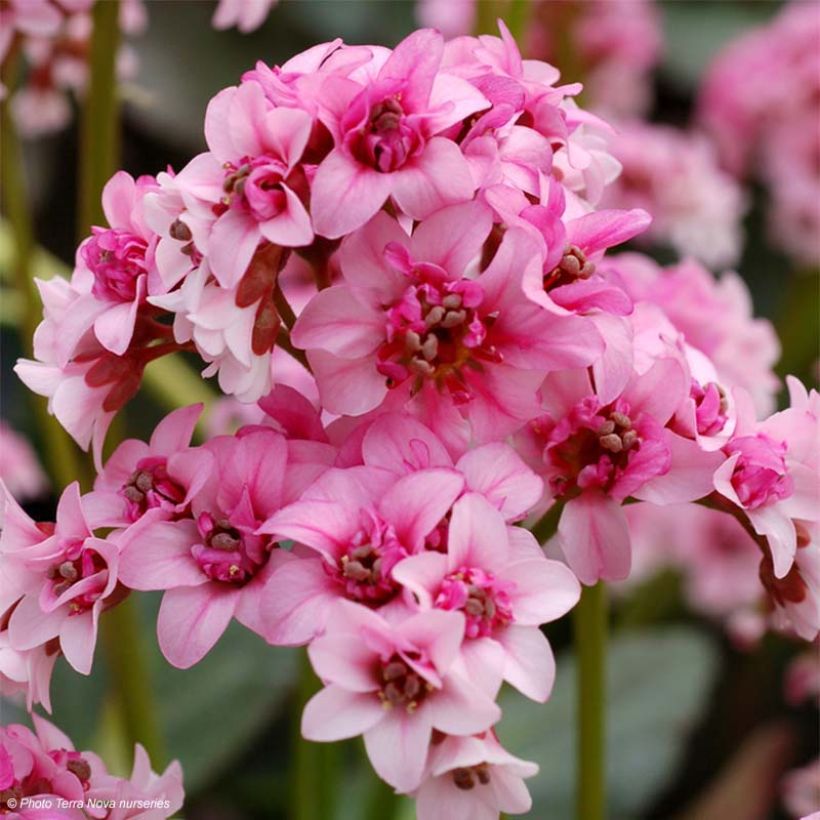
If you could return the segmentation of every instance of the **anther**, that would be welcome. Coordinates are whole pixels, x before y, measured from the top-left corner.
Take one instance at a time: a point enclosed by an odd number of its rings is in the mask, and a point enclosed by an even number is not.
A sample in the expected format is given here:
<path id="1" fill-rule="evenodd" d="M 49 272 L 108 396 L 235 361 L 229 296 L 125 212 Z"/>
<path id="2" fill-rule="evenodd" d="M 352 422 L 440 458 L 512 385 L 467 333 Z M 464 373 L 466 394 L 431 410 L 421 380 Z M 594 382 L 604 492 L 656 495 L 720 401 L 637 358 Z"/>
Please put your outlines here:
<path id="1" fill-rule="evenodd" d="M 623 442 L 620 436 L 614 433 L 604 435 L 599 438 L 599 443 L 602 448 L 613 453 L 618 453 L 622 451 L 623 447 Z"/>

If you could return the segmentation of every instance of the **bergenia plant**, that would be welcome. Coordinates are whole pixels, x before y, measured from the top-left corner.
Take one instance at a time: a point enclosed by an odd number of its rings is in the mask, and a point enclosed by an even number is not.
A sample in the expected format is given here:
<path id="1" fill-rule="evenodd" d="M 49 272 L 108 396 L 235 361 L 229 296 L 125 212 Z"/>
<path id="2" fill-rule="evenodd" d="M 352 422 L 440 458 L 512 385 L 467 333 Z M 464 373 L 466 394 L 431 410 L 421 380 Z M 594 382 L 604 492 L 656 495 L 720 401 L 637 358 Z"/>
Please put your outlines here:
<path id="1" fill-rule="evenodd" d="M 274 647 L 303 646 L 319 682 L 300 719 L 305 739 L 326 743 L 361 735 L 372 767 L 393 791 L 415 798 L 419 820 L 463 820 L 529 812 L 526 782 L 538 769 L 499 740 L 501 684 L 541 704 L 551 695 L 557 664 L 543 627 L 575 609 L 601 613 L 603 584 L 627 579 L 657 509 L 685 516 L 686 504 L 708 509 L 696 532 L 727 526 L 750 545 L 744 559 L 762 580 L 741 598 L 770 602 L 765 625 L 814 640 L 820 628 L 820 504 L 818 478 L 819 395 L 790 378 L 791 407 L 774 414 L 776 340 L 769 325 L 752 317 L 744 284 L 731 272 L 716 280 L 693 260 L 663 269 L 647 257 L 610 250 L 650 228 L 649 197 L 621 208 L 608 192 L 621 167 L 608 147 L 614 129 L 576 102 L 582 86 L 543 61 L 524 60 L 506 25 L 495 35 L 445 37 L 432 27 L 413 32 L 393 48 L 327 41 L 272 67 L 261 62 L 212 98 L 204 115 L 205 150 L 183 167 L 136 178 L 117 170 L 102 190 L 103 216 L 79 245 L 71 277 L 37 280 L 44 316 L 15 372 L 82 449 L 93 451 L 94 481 L 64 486 L 53 522 L 34 520 L 6 490 L 0 550 L 0 682 L 48 711 L 51 670 L 60 654 L 81 675 L 96 665 L 98 628 L 129 597 L 161 590 L 156 636 L 167 663 L 184 670 L 206 658 L 234 620 Z M 13 816 L 22 801 L 134 796 L 163 799 L 151 813 L 94 817 L 168 817 L 183 802 L 179 764 L 155 776 L 141 748 L 130 780 L 109 775 L 104 765 L 34 713 L 35 732 L 16 724 L 0 730 L 0 812 Z M 229 399 L 243 403 L 237 428 L 197 438 L 198 403 L 172 410 L 145 441 L 117 436 L 117 417 L 138 391 L 152 361 L 185 352 Z M 52 3 L 17 0 L 2 10 L 20 31 L 57 26 Z M 249 29 L 260 21 L 270 3 L 222 0 L 214 24 Z M 579 818 L 597 820 L 603 785 L 583 768 Z M 584 708 L 600 731 L 602 703 L 583 702 Z"/>

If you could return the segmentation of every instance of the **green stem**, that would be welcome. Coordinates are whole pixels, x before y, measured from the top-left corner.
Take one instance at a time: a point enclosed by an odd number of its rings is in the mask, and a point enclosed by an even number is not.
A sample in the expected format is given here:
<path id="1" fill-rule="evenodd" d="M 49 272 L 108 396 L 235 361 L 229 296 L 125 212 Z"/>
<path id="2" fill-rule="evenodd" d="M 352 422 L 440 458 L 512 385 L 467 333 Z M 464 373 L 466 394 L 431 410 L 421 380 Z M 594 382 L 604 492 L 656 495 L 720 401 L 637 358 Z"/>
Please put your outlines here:
<path id="1" fill-rule="evenodd" d="M 396 817 L 401 803 L 401 797 L 386 783 L 374 773 L 371 776 L 373 781 L 366 800 L 364 816 L 365 820 L 391 820 Z"/>
<path id="2" fill-rule="evenodd" d="M 606 584 L 599 581 L 595 586 L 583 588 L 580 601 L 574 611 L 574 639 L 577 662 L 577 686 L 576 719 L 577 732 L 576 817 L 580 820 L 604 820 L 606 813 L 605 724 L 606 699 L 605 664 L 608 617 Z"/>
<path id="3" fill-rule="evenodd" d="M 145 644 L 145 631 L 142 627 L 137 600 L 131 595 L 126 600 L 104 613 L 100 623 L 105 650 L 105 661 L 110 677 L 110 688 L 119 710 L 126 738 L 130 745 L 139 742 L 145 747 L 155 770 L 160 770 L 167 758 L 164 741 L 159 725 L 156 705 L 153 700 L 150 673 L 146 659 Z"/>
<path id="4" fill-rule="evenodd" d="M 33 335 L 42 315 L 41 303 L 32 278 L 32 261 L 35 245 L 24 171 L 22 150 L 11 113 L 9 102 L 14 86 L 11 69 L 3 79 L 8 91 L 0 106 L 0 130 L 2 137 L 0 144 L 0 175 L 3 181 L 0 187 L 3 209 L 11 231 L 14 249 L 14 255 L 11 266 L 15 288 L 21 300 L 22 309 L 21 336 L 24 353 L 30 358 L 33 354 Z M 63 487 L 81 476 L 79 450 L 62 428 L 48 413 L 45 400 L 39 396 L 29 393 L 34 418 L 40 433 L 43 456 L 48 471 L 56 487 Z"/>
<path id="5" fill-rule="evenodd" d="M 292 737 L 293 753 L 291 757 L 293 769 L 290 819 L 295 820 L 327 820 L 335 814 L 336 785 L 338 765 L 338 751 L 337 744 L 310 743 L 302 738 L 299 718 L 307 702 L 321 687 L 320 683 L 312 669 L 307 655 L 303 653 L 297 697 L 296 719 Z"/>
<path id="6" fill-rule="evenodd" d="M 539 544 L 543 546 L 549 539 L 555 535 L 565 502 L 557 499 L 540 519 L 531 526 L 531 531 L 536 538 Z"/>
<path id="7" fill-rule="evenodd" d="M 82 120 L 80 171 L 80 192 L 78 233 L 80 238 L 87 236 L 92 225 L 100 225 L 103 221 L 101 195 L 104 185 L 117 169 L 119 160 L 120 142 L 119 102 L 117 93 L 116 60 L 120 39 L 119 14 L 120 0 L 104 0 L 93 5 L 93 28 L 89 58 L 89 85 Z"/>

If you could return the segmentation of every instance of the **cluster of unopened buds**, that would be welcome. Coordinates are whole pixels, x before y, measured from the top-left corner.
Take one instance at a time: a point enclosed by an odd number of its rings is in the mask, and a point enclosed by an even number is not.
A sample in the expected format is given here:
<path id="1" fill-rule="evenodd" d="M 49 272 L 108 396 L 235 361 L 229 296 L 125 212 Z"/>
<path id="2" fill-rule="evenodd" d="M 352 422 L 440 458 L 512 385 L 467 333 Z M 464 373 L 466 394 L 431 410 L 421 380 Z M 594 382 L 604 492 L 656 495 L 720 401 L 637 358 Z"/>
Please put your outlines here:
<path id="1" fill-rule="evenodd" d="M 664 270 L 644 256 L 604 254 L 648 228 L 645 211 L 600 209 L 597 204 L 620 168 L 607 149 L 608 125 L 575 105 L 579 84 L 561 85 L 555 67 L 523 58 L 503 23 L 500 35 L 445 40 L 433 29 L 418 30 L 394 48 L 323 43 L 274 68 L 261 63 L 210 102 L 204 123 L 208 149 L 179 171 L 136 179 L 119 172 L 104 189 L 106 226 L 97 227 L 79 249 L 72 278 L 38 282 L 46 315 L 35 336 L 35 361 L 20 361 L 15 369 L 81 446 L 93 448 L 98 474 L 92 491 L 65 488 L 53 523 L 36 522 L 8 498 L 1 547 L 2 678 L 48 708 L 49 676 L 59 653 L 81 674 L 91 671 L 99 618 L 132 591 L 164 590 L 156 632 L 167 661 L 186 669 L 206 656 L 233 618 L 275 645 L 304 645 L 324 688 L 305 706 L 301 731 L 310 740 L 331 741 L 361 735 L 377 774 L 400 793 L 415 795 L 420 818 L 482 817 L 529 810 L 524 780 L 538 769 L 503 749 L 493 729 L 502 716 L 496 698 L 503 681 L 537 702 L 549 698 L 556 670 L 542 626 L 567 614 L 585 586 L 630 575 L 631 535 L 645 511 L 700 502 L 731 523 L 759 550 L 758 612 L 765 623 L 812 640 L 820 628 L 820 564 L 817 439 L 820 398 L 790 378 L 791 407 L 772 416 L 778 346 L 769 324 L 753 318 L 743 282 L 731 272 L 717 280 L 692 260 Z M 197 353 L 224 393 L 260 407 L 256 422 L 191 445 L 201 406 L 175 409 L 146 442 L 126 439 L 103 464 L 103 443 L 112 418 L 139 389 L 143 368 L 154 359 L 181 350 Z M 529 529 L 538 520 L 558 522 L 546 551 Z M 26 790 L 29 780 L 15 768 L 0 785 Z"/>

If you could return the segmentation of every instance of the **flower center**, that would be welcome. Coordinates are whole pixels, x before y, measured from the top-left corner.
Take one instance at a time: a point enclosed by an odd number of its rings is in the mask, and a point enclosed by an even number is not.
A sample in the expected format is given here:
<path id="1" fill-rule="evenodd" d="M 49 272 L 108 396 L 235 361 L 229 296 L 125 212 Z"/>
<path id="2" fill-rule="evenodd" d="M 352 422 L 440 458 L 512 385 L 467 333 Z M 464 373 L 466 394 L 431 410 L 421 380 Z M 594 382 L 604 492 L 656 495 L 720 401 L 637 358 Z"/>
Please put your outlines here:
<path id="1" fill-rule="evenodd" d="M 577 245 L 568 245 L 557 266 L 543 276 L 543 287 L 545 291 L 549 291 L 560 286 L 570 284 L 580 279 L 587 280 L 595 271 L 595 265 L 587 259 L 585 254 Z"/>
<path id="2" fill-rule="evenodd" d="M 401 299 L 387 310 L 386 340 L 377 351 L 377 369 L 386 379 L 387 386 L 392 389 L 413 377 L 413 392 L 418 392 L 426 380 L 433 380 L 450 391 L 455 401 L 462 403 L 469 400 L 470 394 L 462 370 L 466 365 L 480 371 L 483 362 L 500 362 L 502 357 L 487 338 L 496 317 L 480 315 L 478 309 L 483 299 L 483 291 L 479 285 L 469 280 L 432 282 L 423 280 L 408 287 Z M 426 274 L 439 274 L 435 265 L 418 265 L 411 270 L 414 278 L 419 279 Z"/>
<path id="3" fill-rule="evenodd" d="M 107 583 L 107 573 L 102 572 L 108 567 L 105 561 L 94 549 L 85 548 L 83 539 L 71 539 L 63 543 L 61 559 L 50 566 L 46 573 L 46 577 L 51 583 L 51 594 L 57 599 L 83 579 L 100 574 L 98 581 L 68 602 L 70 616 L 87 611 L 101 595 Z"/>
<path id="4" fill-rule="evenodd" d="M 769 502 L 774 502 L 791 496 L 793 489 L 793 481 L 788 472 L 784 456 L 787 451 L 786 443 L 778 442 L 763 434 L 735 438 L 724 448 L 727 454 L 741 453 L 732 474 L 731 483 L 745 509 L 755 509 Z"/>
<path id="5" fill-rule="evenodd" d="M 599 408 L 596 397 L 588 397 L 573 408 L 569 415 L 545 433 L 542 427 L 543 421 L 534 422 L 534 430 L 546 435 L 545 460 L 560 472 L 550 480 L 553 496 L 559 497 L 574 489 L 597 485 L 605 490 L 611 489 L 627 469 L 633 455 L 640 447 L 642 440 L 629 415 L 629 406 L 620 400 L 607 408 Z"/>
<path id="6" fill-rule="evenodd" d="M 254 158 L 245 158 L 238 166 L 231 163 L 224 163 L 225 176 L 223 187 L 225 194 L 220 204 L 225 209 L 235 204 L 247 209 L 256 220 L 265 221 L 278 215 L 286 208 L 287 200 L 281 185 L 288 170 L 283 163 L 271 157 L 262 156 Z"/>
<path id="7" fill-rule="evenodd" d="M 414 153 L 422 144 L 422 138 L 408 122 L 398 96 L 394 95 L 383 100 L 371 108 L 367 123 L 356 139 L 353 148 L 354 155 L 363 163 L 382 173 L 389 173 L 402 167 L 410 155 Z"/>
<path id="8" fill-rule="evenodd" d="M 404 707 L 408 713 L 414 712 L 434 688 L 404 660 L 399 655 L 394 653 L 388 662 L 383 664 L 378 672 L 382 685 L 377 694 L 385 708 Z"/>
<path id="9" fill-rule="evenodd" d="M 514 621 L 510 596 L 514 585 L 499 580 L 493 574 L 477 568 L 462 568 L 444 578 L 435 602 L 436 607 L 449 610 L 462 610 L 466 618 L 466 636 L 472 638 L 492 636 L 496 629 L 507 625 Z"/>
<path id="10" fill-rule="evenodd" d="M 149 509 L 159 507 L 171 510 L 185 499 L 185 489 L 168 476 L 166 459 L 161 457 L 149 457 L 139 461 L 133 474 L 119 492 L 128 502 L 128 515 L 131 521 L 136 521 Z"/>
<path id="11" fill-rule="evenodd" d="M 145 258 L 147 243 L 142 239 L 126 231 L 93 227 L 92 236 L 82 247 L 81 254 L 85 263 L 96 279 L 91 289 L 94 296 L 102 300 L 118 302 L 130 302 L 135 298 L 138 277 L 147 273 Z"/>
<path id="12" fill-rule="evenodd" d="M 409 554 L 399 541 L 392 526 L 385 523 L 375 516 L 367 517 L 363 526 L 352 538 L 345 553 L 341 557 L 337 568 L 329 570 L 343 587 L 347 598 L 372 606 L 380 606 L 394 597 L 399 589 L 399 585 L 391 578 L 392 567 Z"/>
<path id="13" fill-rule="evenodd" d="M 19 808 L 23 797 L 54 794 L 56 790 L 52 780 L 40 775 L 41 767 L 35 766 L 33 771 L 21 779 L 6 780 L 6 787 L 0 790 L 0 814 L 5 814 L 7 810 L 13 813 Z M 92 773 L 90 765 L 79 752 L 60 749 L 48 751 L 48 756 L 57 766 L 76 776 L 84 792 L 89 790 Z M 0 745 L 0 763 L 5 763 L 13 772 L 13 765 L 10 757 L 4 748 Z M 57 776 L 62 778 L 62 773 L 58 771 Z"/>
<path id="14" fill-rule="evenodd" d="M 237 586 L 242 586 L 253 578 L 262 566 L 267 562 L 272 545 L 269 539 L 241 531 L 226 518 L 202 512 L 197 520 L 197 525 L 202 541 L 191 548 L 191 553 L 206 576 L 212 580 Z"/>
<path id="15" fill-rule="evenodd" d="M 690 388 L 690 396 L 695 402 L 697 431 L 701 435 L 717 435 L 724 427 L 728 417 L 728 403 L 725 392 L 721 386 L 711 381 L 703 386 L 693 378 Z"/>
<path id="16" fill-rule="evenodd" d="M 477 765 L 469 767 L 462 767 L 452 770 L 450 774 L 456 787 L 462 790 L 470 790 L 474 788 L 477 782 L 482 785 L 487 785 L 490 781 L 489 765 L 485 762 Z"/>

